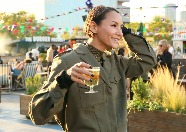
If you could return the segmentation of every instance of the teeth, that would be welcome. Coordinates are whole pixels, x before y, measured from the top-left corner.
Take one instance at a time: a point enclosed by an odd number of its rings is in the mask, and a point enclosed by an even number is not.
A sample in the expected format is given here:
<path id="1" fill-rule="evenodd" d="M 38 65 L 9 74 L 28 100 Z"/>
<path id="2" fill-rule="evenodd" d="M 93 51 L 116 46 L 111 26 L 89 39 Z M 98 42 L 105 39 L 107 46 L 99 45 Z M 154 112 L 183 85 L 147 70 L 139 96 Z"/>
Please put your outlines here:
<path id="1" fill-rule="evenodd" d="M 113 39 L 118 42 L 120 40 L 117 39 Z"/>

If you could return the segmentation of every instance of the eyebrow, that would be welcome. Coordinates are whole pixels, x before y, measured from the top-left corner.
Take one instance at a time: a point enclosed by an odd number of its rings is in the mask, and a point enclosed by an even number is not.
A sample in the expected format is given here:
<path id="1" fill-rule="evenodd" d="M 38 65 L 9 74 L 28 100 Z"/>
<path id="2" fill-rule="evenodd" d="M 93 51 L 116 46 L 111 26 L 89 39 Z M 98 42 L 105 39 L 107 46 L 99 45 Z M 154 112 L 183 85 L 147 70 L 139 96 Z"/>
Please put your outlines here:
<path id="1" fill-rule="evenodd" d="M 110 21 L 117 24 L 119 24 L 115 21 Z"/>
<path id="2" fill-rule="evenodd" d="M 113 22 L 118 25 L 119 25 L 119 23 L 115 21 L 111 21 Z M 120 24 L 123 25 L 123 24 L 124 23 Z"/>

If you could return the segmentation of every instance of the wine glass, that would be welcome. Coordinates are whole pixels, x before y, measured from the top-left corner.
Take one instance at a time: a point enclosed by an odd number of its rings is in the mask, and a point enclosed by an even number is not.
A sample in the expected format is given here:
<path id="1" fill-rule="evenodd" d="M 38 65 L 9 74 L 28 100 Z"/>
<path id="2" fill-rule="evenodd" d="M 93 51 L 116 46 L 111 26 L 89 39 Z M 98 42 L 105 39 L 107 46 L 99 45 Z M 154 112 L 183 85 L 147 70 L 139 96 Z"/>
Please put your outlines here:
<path id="1" fill-rule="evenodd" d="M 84 93 L 96 93 L 99 91 L 95 91 L 94 92 L 93 87 L 99 84 L 100 69 L 100 68 L 101 67 L 92 67 L 92 69 L 86 69 L 94 75 L 94 77 L 91 77 L 92 82 L 91 80 L 91 82 L 89 81 L 84 80 L 85 84 L 90 87 L 90 90 L 87 92 Z"/>

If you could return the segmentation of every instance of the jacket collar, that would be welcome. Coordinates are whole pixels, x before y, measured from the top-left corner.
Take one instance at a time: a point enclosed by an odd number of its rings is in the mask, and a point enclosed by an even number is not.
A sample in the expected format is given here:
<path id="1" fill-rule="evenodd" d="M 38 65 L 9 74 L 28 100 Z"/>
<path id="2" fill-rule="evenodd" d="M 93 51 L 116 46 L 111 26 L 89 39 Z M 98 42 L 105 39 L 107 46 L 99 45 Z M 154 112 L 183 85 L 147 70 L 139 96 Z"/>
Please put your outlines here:
<path id="1" fill-rule="evenodd" d="M 107 83 L 109 87 L 111 87 L 108 77 L 107 77 L 104 69 L 101 65 L 96 59 L 85 45 L 81 44 L 79 44 L 74 50 L 78 53 L 81 59 L 85 62 L 89 64 L 93 67 L 100 67 L 100 74 L 101 78 L 106 82 L 104 83 Z"/>

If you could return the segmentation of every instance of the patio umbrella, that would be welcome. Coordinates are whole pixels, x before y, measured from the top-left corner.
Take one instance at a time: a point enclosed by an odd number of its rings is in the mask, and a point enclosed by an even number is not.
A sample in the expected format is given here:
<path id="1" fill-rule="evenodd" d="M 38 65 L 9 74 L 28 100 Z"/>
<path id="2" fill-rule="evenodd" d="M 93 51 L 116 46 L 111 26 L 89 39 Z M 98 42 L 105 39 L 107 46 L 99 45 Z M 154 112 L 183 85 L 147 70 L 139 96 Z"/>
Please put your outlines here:
<path id="1" fill-rule="evenodd" d="M 138 33 L 142 36 L 143 36 L 143 23 L 141 21 L 137 30 Z"/>

